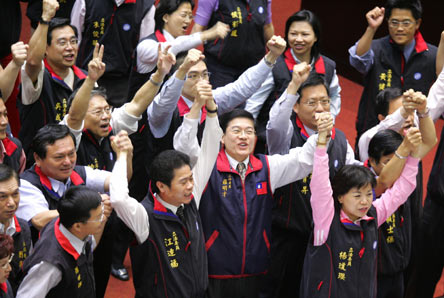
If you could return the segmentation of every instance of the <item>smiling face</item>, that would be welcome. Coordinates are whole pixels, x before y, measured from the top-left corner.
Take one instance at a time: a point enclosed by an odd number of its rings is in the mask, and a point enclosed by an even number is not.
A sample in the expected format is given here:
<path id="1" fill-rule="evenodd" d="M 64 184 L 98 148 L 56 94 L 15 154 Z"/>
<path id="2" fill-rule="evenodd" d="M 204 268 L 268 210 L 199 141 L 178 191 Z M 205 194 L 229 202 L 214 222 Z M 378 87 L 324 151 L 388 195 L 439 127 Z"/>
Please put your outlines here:
<path id="1" fill-rule="evenodd" d="M 19 191 L 18 181 L 15 177 L 11 177 L 11 178 L 5 181 L 0 182 L 0 223 L 4 224 L 7 227 L 10 221 L 13 217 L 19 205 L 20 198 Z"/>
<path id="2" fill-rule="evenodd" d="M 175 38 L 179 36 L 185 35 L 193 19 L 192 8 L 191 4 L 188 2 L 183 2 L 178 8 L 178 9 L 171 14 L 165 14 L 163 17 L 164 25 L 164 29 L 168 32 Z"/>
<path id="3" fill-rule="evenodd" d="M 7 137 L 6 128 L 7 130 L 8 120 L 8 116 L 7 109 L 2 99 L 0 97 L 0 140 L 2 140 L 6 138 Z"/>
<path id="4" fill-rule="evenodd" d="M 338 197 L 338 201 L 342 204 L 342 209 L 345 213 L 350 219 L 350 220 L 355 221 L 362 217 L 366 215 L 370 208 L 372 204 L 373 200 L 373 193 L 371 185 L 367 183 L 367 185 L 360 188 L 353 187 L 344 195 Z"/>
<path id="5" fill-rule="evenodd" d="M 414 38 L 415 33 L 419 28 L 421 23 L 421 19 L 416 20 L 413 16 L 411 10 L 407 9 L 394 8 L 391 13 L 391 15 L 388 20 L 389 24 L 389 32 L 390 36 L 396 44 L 401 45 L 399 46 L 404 46 L 412 42 Z M 403 25 L 402 22 L 410 22 L 410 25 Z M 393 25 L 392 22 L 398 23 L 397 25 Z"/>
<path id="6" fill-rule="evenodd" d="M 99 95 L 95 95 L 90 99 L 89 103 L 88 110 L 85 116 L 84 128 L 90 130 L 96 138 L 100 138 L 108 136 L 110 131 L 110 126 L 111 114 L 110 107 L 107 102 L 103 97 Z"/>
<path id="7" fill-rule="evenodd" d="M 160 194 L 161 198 L 168 203 L 178 207 L 182 204 L 190 204 L 192 197 L 192 193 L 194 184 L 193 174 L 189 165 L 184 165 L 179 168 L 174 170 L 174 176 L 169 186 L 159 181 L 156 182 L 156 186 L 158 187 Z"/>
<path id="8" fill-rule="evenodd" d="M 47 150 L 46 154 L 46 158 L 42 159 L 35 153 L 34 156 L 37 166 L 39 166 L 44 174 L 47 176 L 60 181 L 66 181 L 71 174 L 74 167 L 76 163 L 76 149 L 72 137 L 68 135 L 65 137 L 54 142 L 54 144 L 45 146 Z"/>
<path id="9" fill-rule="evenodd" d="M 228 124 L 225 132 L 223 136 L 221 141 L 224 146 L 227 153 L 229 155 L 237 161 L 239 162 L 243 161 L 253 152 L 257 138 L 255 132 L 254 124 L 252 120 L 247 118 L 233 118 Z"/>
<path id="10" fill-rule="evenodd" d="M 77 39 L 73 30 L 70 26 L 66 26 L 54 29 L 51 33 L 52 38 L 51 43 L 46 49 L 46 58 L 48 62 L 54 69 L 54 71 L 60 70 L 64 70 L 74 65 L 77 55 L 78 50 Z"/>
<path id="11" fill-rule="evenodd" d="M 289 45 L 292 49 L 296 56 L 301 60 L 305 61 L 304 57 L 309 59 L 306 62 L 310 63 L 311 57 L 310 52 L 311 54 L 311 49 L 314 44 L 317 40 L 317 37 L 316 37 L 312 27 L 309 22 L 303 21 L 298 21 L 292 23 L 289 29 L 288 34 L 288 41 Z"/>

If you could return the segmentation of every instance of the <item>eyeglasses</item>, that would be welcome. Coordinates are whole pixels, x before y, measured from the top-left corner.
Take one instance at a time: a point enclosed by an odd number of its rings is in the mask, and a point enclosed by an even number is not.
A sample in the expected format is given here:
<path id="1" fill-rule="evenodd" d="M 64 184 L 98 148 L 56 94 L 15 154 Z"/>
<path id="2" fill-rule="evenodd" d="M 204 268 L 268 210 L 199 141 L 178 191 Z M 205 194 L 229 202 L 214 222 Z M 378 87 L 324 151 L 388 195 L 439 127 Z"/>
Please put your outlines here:
<path id="1" fill-rule="evenodd" d="M 322 99 L 318 100 L 310 100 L 306 102 L 302 103 L 311 107 L 316 107 L 319 103 L 324 107 L 328 107 L 330 104 L 331 99 Z"/>
<path id="2" fill-rule="evenodd" d="M 194 80 L 198 80 L 199 77 L 203 79 L 204 80 L 208 80 L 210 78 L 211 74 L 211 72 L 210 72 L 204 71 L 206 72 L 199 73 L 195 72 L 191 72 L 187 74 L 187 79 Z"/>
<path id="3" fill-rule="evenodd" d="M 230 131 L 231 133 L 236 136 L 240 136 L 241 134 L 245 134 L 247 136 L 253 136 L 255 134 L 255 130 L 252 128 L 241 129 L 237 127 L 234 127 L 230 129 Z"/>
<path id="4" fill-rule="evenodd" d="M 63 39 L 61 39 L 56 41 L 56 45 L 61 47 L 65 47 L 69 44 L 68 43 L 72 46 L 77 46 L 78 44 L 78 38 L 73 38 L 69 40 Z"/>
<path id="5" fill-rule="evenodd" d="M 9 268 L 8 267 L 12 260 L 14 256 L 14 253 L 12 253 L 9 258 L 7 262 L 3 265 L 0 267 L 0 268 L 5 270 Z"/>
<path id="6" fill-rule="evenodd" d="M 104 216 L 104 206 L 105 205 L 101 204 L 101 210 L 102 208 L 101 215 L 100 219 L 90 220 L 85 221 L 87 222 L 101 222 L 99 223 L 103 222 Z"/>
<path id="7" fill-rule="evenodd" d="M 97 109 L 90 112 L 93 115 L 97 117 L 101 117 L 103 114 L 108 115 L 112 114 L 111 113 L 111 108 L 109 107 L 108 107 L 101 109 Z"/>
<path id="8" fill-rule="evenodd" d="M 393 19 L 395 20 L 390 20 L 388 21 L 389 25 L 389 27 L 394 28 L 398 28 L 400 26 L 404 28 L 408 28 L 416 22 L 410 20 L 406 20 L 400 21 Z"/>
<path id="9" fill-rule="evenodd" d="M 189 18 L 187 19 L 193 20 L 194 16 L 190 13 L 191 14 L 183 13 L 179 15 L 180 17 L 186 19 L 184 18 Z"/>

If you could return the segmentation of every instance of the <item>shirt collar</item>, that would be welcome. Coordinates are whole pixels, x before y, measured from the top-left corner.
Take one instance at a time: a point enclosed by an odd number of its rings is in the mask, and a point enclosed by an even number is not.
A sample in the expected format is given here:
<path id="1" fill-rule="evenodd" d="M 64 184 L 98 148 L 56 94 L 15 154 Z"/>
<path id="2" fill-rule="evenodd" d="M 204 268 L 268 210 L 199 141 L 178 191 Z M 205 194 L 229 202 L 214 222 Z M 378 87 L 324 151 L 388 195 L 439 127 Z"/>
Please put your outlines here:
<path id="1" fill-rule="evenodd" d="M 49 180 L 54 191 L 61 197 L 63 196 L 66 190 L 71 183 L 71 182 L 70 178 L 68 178 L 66 183 L 59 181 L 50 177 L 48 177 Z"/>
<path id="2" fill-rule="evenodd" d="M 162 29 L 162 32 L 167 42 L 171 42 L 175 40 L 175 39 L 169 32 L 164 29 Z"/>
<path id="3" fill-rule="evenodd" d="M 290 52 L 291 52 L 293 58 L 298 64 L 302 62 L 298 59 L 293 51 L 294 50 L 290 48 Z M 313 68 L 314 64 L 314 59 L 313 57 L 310 63 L 310 64 Z"/>
<path id="4" fill-rule="evenodd" d="M 358 226 L 360 226 L 360 222 L 363 220 L 369 220 L 370 218 L 369 216 L 365 215 L 364 216 L 360 218 L 355 221 L 352 221 L 345 212 L 341 209 L 340 214 L 340 218 L 341 220 L 346 219 L 353 223 L 354 224 Z"/>
<path id="5" fill-rule="evenodd" d="M 118 7 L 124 3 L 126 1 L 124 0 L 115 0 L 115 2 Z"/>
<path id="6" fill-rule="evenodd" d="M 404 45 L 403 53 L 406 60 L 408 60 L 410 56 L 415 48 L 416 42 L 414 38 L 411 43 L 405 46 Z"/>
<path id="7" fill-rule="evenodd" d="M 232 169 L 237 169 L 237 164 L 238 166 L 239 162 L 233 158 L 225 151 L 227 157 L 230 165 Z M 246 168 L 248 168 L 249 160 L 249 156 L 247 156 L 247 158 L 245 160 L 241 161 L 245 164 Z"/>
<path id="8" fill-rule="evenodd" d="M 316 132 L 318 131 L 313 130 L 309 128 L 303 124 L 304 127 L 309 136 L 311 136 L 318 133 Z"/>
<path id="9" fill-rule="evenodd" d="M 84 251 L 85 244 L 90 240 L 91 236 L 89 236 L 84 240 L 82 240 L 77 237 L 73 234 L 60 223 L 59 227 L 60 231 L 68 240 L 74 248 L 79 255 L 83 253 Z"/>
<path id="10" fill-rule="evenodd" d="M 11 218 L 10 222 L 7 228 L 6 227 L 6 231 L 4 231 L 4 226 L 1 222 L 0 225 L 0 231 L 5 233 L 10 236 L 14 235 L 16 231 L 16 227 L 15 223 L 14 218 Z"/>
<path id="11" fill-rule="evenodd" d="M 157 200 L 166 208 L 170 210 L 175 214 L 176 214 L 178 207 L 175 206 L 166 202 L 160 198 L 161 197 L 157 194 L 155 194 Z"/>

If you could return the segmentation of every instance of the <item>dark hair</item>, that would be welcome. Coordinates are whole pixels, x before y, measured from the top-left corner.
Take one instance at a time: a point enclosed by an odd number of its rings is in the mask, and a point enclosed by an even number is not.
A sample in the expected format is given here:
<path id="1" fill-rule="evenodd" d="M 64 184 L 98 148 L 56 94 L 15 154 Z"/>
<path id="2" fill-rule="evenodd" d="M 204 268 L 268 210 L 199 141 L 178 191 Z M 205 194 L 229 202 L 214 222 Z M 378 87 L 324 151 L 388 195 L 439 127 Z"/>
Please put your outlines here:
<path id="1" fill-rule="evenodd" d="M 179 53 L 176 55 L 176 63 L 173 65 L 172 66 L 170 71 L 168 75 L 170 75 L 174 74 L 183 63 L 188 54 L 188 51 L 184 51 Z M 166 81 L 166 80 L 167 79 L 163 80 Z"/>
<path id="2" fill-rule="evenodd" d="M 253 115 L 249 112 L 245 110 L 241 109 L 235 109 L 231 111 L 226 113 L 225 113 L 219 117 L 220 126 L 225 134 L 226 130 L 226 129 L 228 125 L 233 119 L 238 118 L 245 118 L 250 119 L 253 123 L 254 125 L 255 121 Z"/>
<path id="3" fill-rule="evenodd" d="M 57 208 L 59 215 L 60 221 L 66 228 L 70 228 L 74 223 L 81 222 L 86 222 L 91 217 L 90 211 L 97 208 L 101 203 L 101 197 L 98 192 L 91 189 L 85 186 L 71 186 L 65 193 L 63 197 L 59 201 Z"/>
<path id="4" fill-rule="evenodd" d="M 298 90 L 299 97 L 298 102 L 302 96 L 302 92 L 304 88 L 322 85 L 325 87 L 328 96 L 330 96 L 329 89 L 329 88 L 325 80 L 325 76 L 316 72 L 312 71 L 309 75 L 307 79 L 302 83 Z"/>
<path id="5" fill-rule="evenodd" d="M 382 90 L 377 94 L 376 98 L 376 102 L 375 109 L 376 115 L 382 114 L 384 117 L 388 115 L 389 107 L 390 102 L 391 102 L 401 96 L 402 96 L 402 90 L 399 88 L 387 88 L 383 90 Z"/>
<path id="6" fill-rule="evenodd" d="M 374 174 L 367 168 L 363 166 L 357 165 L 344 165 L 332 179 L 332 185 L 333 195 L 335 203 L 335 208 L 341 208 L 338 199 L 339 197 L 348 193 L 351 189 L 355 187 L 359 189 L 370 184 L 373 189 L 376 185 L 376 180 Z"/>
<path id="7" fill-rule="evenodd" d="M 382 157 L 391 154 L 393 154 L 400 145 L 402 143 L 403 139 L 401 135 L 395 131 L 388 129 L 377 132 L 369 142 L 368 152 L 368 156 L 373 159 L 377 165 Z"/>
<path id="8" fill-rule="evenodd" d="M 153 192 L 158 193 L 160 192 L 155 183 L 159 181 L 170 187 L 172 181 L 174 177 L 174 170 L 179 169 L 186 165 L 190 166 L 191 169 L 189 156 L 181 152 L 174 150 L 167 150 L 160 153 L 156 156 L 152 162 L 150 170 L 151 182 L 151 187 Z"/>
<path id="9" fill-rule="evenodd" d="M 9 166 L 5 164 L 0 164 L 0 182 L 3 182 L 8 181 L 13 177 L 15 178 L 19 186 L 20 181 L 17 173 L 14 169 Z"/>
<path id="10" fill-rule="evenodd" d="M 287 43 L 287 49 L 289 46 L 288 37 L 288 33 L 292 23 L 297 22 L 304 21 L 310 24 L 317 39 L 314 43 L 311 49 L 311 58 L 317 59 L 320 54 L 320 49 L 321 27 L 320 22 L 314 13 L 309 10 L 302 10 L 295 13 L 288 18 L 286 22 L 285 29 L 285 39 Z"/>
<path id="11" fill-rule="evenodd" d="M 3 99 L 3 96 L 1 90 L 0 91 L 0 99 Z M 6 102 L 3 103 L 6 105 Z"/>
<path id="12" fill-rule="evenodd" d="M 65 138 L 66 136 L 70 136 L 73 140 L 75 147 L 76 145 L 76 140 L 74 136 L 66 125 L 54 124 L 47 124 L 38 130 L 32 141 L 32 148 L 35 153 L 42 159 L 46 159 L 47 147 L 48 145 L 52 145 L 58 140 Z"/>
<path id="13" fill-rule="evenodd" d="M 78 31 L 76 27 L 72 25 L 71 24 L 69 19 L 65 18 L 53 18 L 49 23 L 47 35 L 47 44 L 48 46 L 51 45 L 52 39 L 52 31 L 58 28 L 61 28 L 67 26 L 71 27 L 74 32 L 75 36 L 78 37 Z"/>
<path id="14" fill-rule="evenodd" d="M 4 233 L 0 234 L 0 259 L 2 259 L 10 256 L 14 251 L 14 242 L 12 237 L 6 234 L 2 234 Z"/>
<path id="15" fill-rule="evenodd" d="M 194 8 L 194 0 L 160 0 L 156 8 L 155 15 L 155 30 L 162 30 L 164 26 L 164 23 L 163 16 L 167 14 L 169 15 L 175 12 L 179 7 L 182 3 L 190 3 L 193 10 Z"/>
<path id="16" fill-rule="evenodd" d="M 406 9 L 411 11 L 412 15 L 415 19 L 416 20 L 420 19 L 422 16 L 422 6 L 420 0 L 388 0 L 385 6 L 385 16 L 388 20 L 389 19 L 394 8 L 402 9 Z"/>

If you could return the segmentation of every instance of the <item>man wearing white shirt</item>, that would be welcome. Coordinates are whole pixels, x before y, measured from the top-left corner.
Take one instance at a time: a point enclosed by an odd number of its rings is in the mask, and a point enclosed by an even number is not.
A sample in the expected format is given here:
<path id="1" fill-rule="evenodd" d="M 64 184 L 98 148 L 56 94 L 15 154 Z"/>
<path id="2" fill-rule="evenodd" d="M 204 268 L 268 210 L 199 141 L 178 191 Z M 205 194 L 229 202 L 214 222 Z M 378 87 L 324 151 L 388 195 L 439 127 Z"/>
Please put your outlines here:
<path id="1" fill-rule="evenodd" d="M 134 233 L 139 243 L 140 252 L 144 252 L 137 263 L 133 262 L 134 281 L 136 290 L 136 296 L 151 297 L 204 297 L 208 283 L 206 254 L 201 222 L 197 208 L 199 204 L 201 195 L 205 188 L 219 149 L 218 141 L 222 135 L 215 112 L 208 112 L 208 117 L 202 140 L 202 151 L 195 166 L 191 169 L 189 158 L 185 154 L 171 150 L 165 151 L 159 154 L 152 163 L 152 171 L 151 188 L 147 197 L 140 204 L 128 195 L 128 186 L 125 180 L 126 152 L 114 146 L 113 147 L 117 154 L 117 160 L 111 177 L 110 192 L 112 205 L 121 219 Z M 205 103 L 208 110 L 217 110 L 211 95 L 203 95 L 196 99 L 196 106 L 184 120 L 186 122 L 192 121 Z"/>

